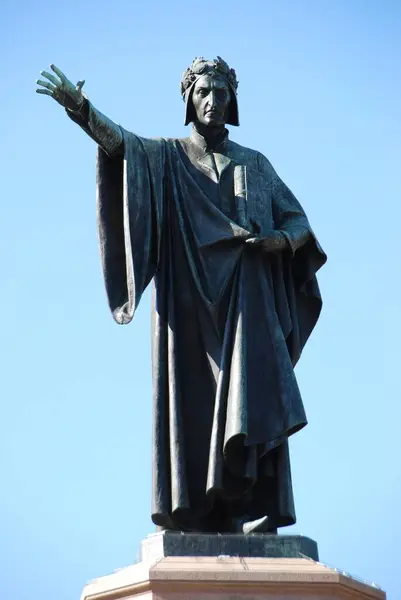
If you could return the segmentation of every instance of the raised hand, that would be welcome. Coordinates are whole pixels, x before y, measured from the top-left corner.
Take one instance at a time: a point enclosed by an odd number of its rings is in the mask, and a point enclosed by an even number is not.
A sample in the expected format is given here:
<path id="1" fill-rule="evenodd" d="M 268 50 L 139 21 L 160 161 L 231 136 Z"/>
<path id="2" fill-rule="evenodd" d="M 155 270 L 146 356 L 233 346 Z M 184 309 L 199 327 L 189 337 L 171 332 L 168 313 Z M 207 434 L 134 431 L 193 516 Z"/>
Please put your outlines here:
<path id="1" fill-rule="evenodd" d="M 41 75 L 47 79 L 48 81 L 38 79 L 36 82 L 41 87 L 35 90 L 37 93 L 51 96 L 54 99 L 61 105 L 70 110 L 77 111 L 82 105 L 84 101 L 84 97 L 82 91 L 81 91 L 85 81 L 80 79 L 75 86 L 55 65 L 51 64 L 50 67 L 57 77 L 54 75 L 45 71 L 41 71 Z"/>

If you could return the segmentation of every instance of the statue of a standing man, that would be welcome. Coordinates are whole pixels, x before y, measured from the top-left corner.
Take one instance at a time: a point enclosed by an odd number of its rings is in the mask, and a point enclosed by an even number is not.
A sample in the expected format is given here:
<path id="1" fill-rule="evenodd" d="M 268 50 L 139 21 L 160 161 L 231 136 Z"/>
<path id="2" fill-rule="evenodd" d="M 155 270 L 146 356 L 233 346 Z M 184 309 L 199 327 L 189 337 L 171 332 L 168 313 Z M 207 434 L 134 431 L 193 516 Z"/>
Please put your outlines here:
<path id="1" fill-rule="evenodd" d="M 225 125 L 238 125 L 237 76 L 220 57 L 213 61 L 197 58 L 182 76 L 181 88 L 186 110 L 185 124 L 192 123 L 192 134 L 186 139 L 144 139 L 125 130 L 97 111 L 82 93 L 82 80 L 75 86 L 52 64 L 53 74 L 42 72 L 47 81 L 39 80 L 39 93 L 50 95 L 67 109 L 67 114 L 98 143 L 97 170 L 98 220 L 102 263 L 109 304 L 115 320 L 122 325 L 130 322 L 146 286 L 154 280 L 152 338 L 154 402 L 153 413 L 153 522 L 161 528 L 199 532 L 276 531 L 278 527 L 294 524 L 295 516 L 287 438 L 307 424 L 305 413 L 293 369 L 321 311 L 321 299 L 315 273 L 327 260 L 311 229 L 303 208 L 263 155 L 230 141 Z"/>

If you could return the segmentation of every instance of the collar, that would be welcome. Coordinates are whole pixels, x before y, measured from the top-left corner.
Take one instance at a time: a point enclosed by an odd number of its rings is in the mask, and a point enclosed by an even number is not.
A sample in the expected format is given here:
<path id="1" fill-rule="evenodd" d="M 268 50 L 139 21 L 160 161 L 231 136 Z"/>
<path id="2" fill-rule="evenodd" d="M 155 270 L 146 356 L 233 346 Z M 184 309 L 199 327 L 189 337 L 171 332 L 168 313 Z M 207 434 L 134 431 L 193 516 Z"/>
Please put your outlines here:
<path id="1" fill-rule="evenodd" d="M 191 135 L 190 140 L 199 148 L 205 153 L 210 152 L 221 152 L 225 147 L 227 143 L 228 139 L 228 130 L 224 128 L 220 134 L 216 137 L 214 141 L 213 146 L 209 146 L 204 136 L 200 134 L 194 126 L 193 126 Z"/>

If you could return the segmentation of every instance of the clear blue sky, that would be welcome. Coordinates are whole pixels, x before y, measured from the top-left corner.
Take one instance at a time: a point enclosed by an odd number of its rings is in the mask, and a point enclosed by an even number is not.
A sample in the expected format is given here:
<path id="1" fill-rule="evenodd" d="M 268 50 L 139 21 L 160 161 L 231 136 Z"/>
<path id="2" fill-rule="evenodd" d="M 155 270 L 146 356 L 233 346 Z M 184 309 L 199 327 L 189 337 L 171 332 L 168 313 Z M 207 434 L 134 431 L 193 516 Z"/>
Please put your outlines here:
<path id="1" fill-rule="evenodd" d="M 0 34 L 2 63 L 1 122 L 1 210 L 0 229 L 1 289 L 0 574 L 1 595 L 10 600 L 73 600 L 88 580 L 129 564 L 136 558 L 139 541 L 150 532 L 151 438 L 150 295 L 147 291 L 132 325 L 118 328 L 108 313 L 99 261 L 95 215 L 95 146 L 52 99 L 34 94 L 38 72 L 53 62 L 75 81 L 84 77 L 86 93 L 98 108 L 129 129 L 146 136 L 185 136 L 178 81 L 193 57 L 222 55 L 238 72 L 241 128 L 230 128 L 233 140 L 263 152 L 301 201 L 330 260 L 319 275 L 324 302 L 323 315 L 296 369 L 310 425 L 292 439 L 291 448 L 298 524 L 287 531 L 301 532 L 318 540 L 322 561 L 384 586 L 391 600 L 401 599 L 398 568 L 401 531 L 400 247 L 401 195 L 401 3 L 389 0 L 256 0 L 189 3 L 183 1 L 55 2 L 22 0 L 3 7 Z"/>

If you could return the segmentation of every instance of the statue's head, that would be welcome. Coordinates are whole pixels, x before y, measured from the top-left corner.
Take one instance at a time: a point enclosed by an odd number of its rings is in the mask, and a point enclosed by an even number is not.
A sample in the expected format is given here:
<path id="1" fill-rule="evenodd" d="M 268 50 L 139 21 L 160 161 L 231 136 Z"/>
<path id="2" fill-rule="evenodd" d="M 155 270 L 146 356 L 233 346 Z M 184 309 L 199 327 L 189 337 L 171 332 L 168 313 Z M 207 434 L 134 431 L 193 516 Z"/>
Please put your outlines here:
<path id="1" fill-rule="evenodd" d="M 184 72 L 181 82 L 181 93 L 186 106 L 185 125 L 191 122 L 199 122 L 205 126 L 218 127 L 226 124 L 239 126 L 237 95 L 238 82 L 235 71 L 229 67 L 223 59 L 218 56 L 216 60 L 210 61 L 196 57 L 191 66 Z"/>

